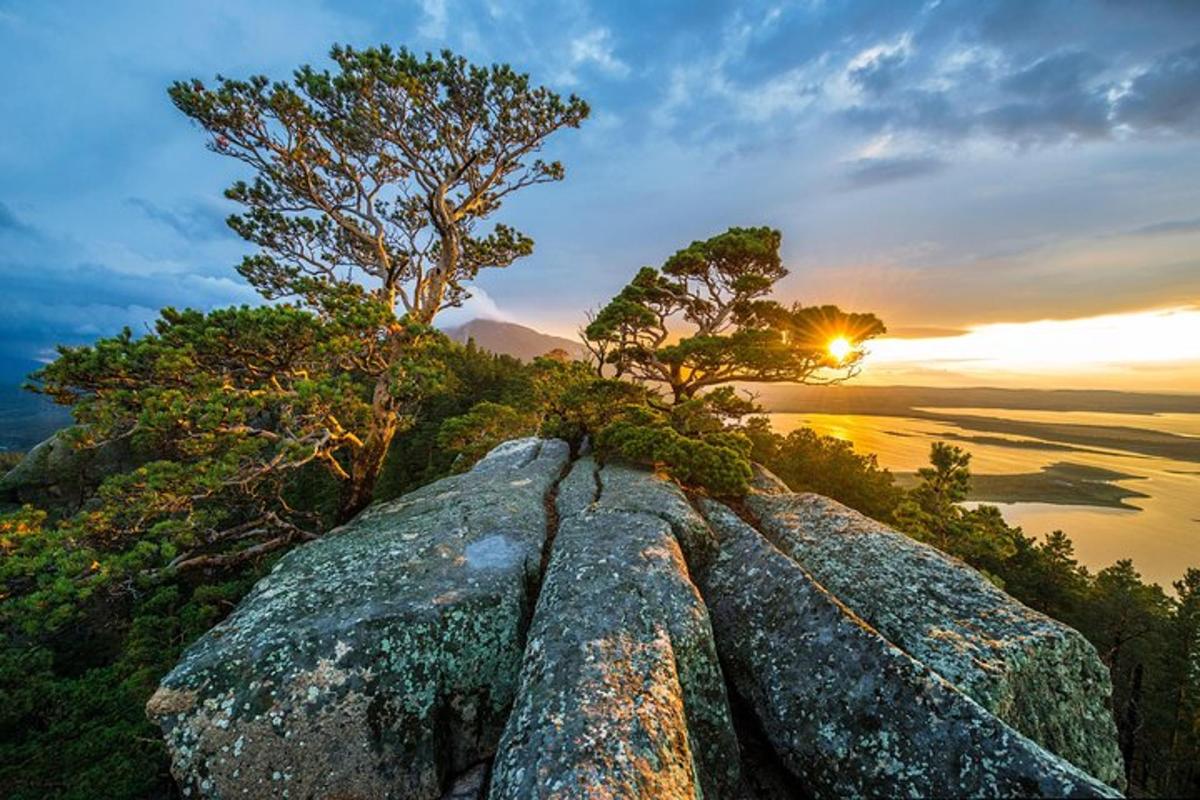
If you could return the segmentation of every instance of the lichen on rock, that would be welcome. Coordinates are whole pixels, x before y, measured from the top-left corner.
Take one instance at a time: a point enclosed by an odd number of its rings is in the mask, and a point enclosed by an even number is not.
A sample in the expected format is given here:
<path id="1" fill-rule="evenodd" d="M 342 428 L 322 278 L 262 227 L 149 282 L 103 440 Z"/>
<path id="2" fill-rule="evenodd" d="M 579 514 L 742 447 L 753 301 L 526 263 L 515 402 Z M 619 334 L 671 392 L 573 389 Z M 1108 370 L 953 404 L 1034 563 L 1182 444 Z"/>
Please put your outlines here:
<path id="1" fill-rule="evenodd" d="M 147 712 L 162 725 L 177 780 L 193 797 L 334 796 L 345 798 L 437 798 L 447 777 L 492 755 L 512 702 L 547 524 L 545 499 L 570 457 L 565 442 L 530 439 L 507 443 L 465 474 L 439 481 L 398 500 L 374 506 L 340 530 L 286 555 L 227 619 L 193 645 L 148 704 Z"/>
<path id="2" fill-rule="evenodd" d="M 818 797 L 879 796 L 982 796 L 1011 797 L 1044 796 L 1114 797 L 1119 793 L 1010 728 L 925 665 L 891 643 L 839 601 L 800 566 L 725 507 L 709 500 L 700 505 L 719 540 L 718 556 L 695 575 L 711 614 L 726 675 L 757 715 L 771 744 L 789 769 Z"/>
<path id="3" fill-rule="evenodd" d="M 1098 778 L 1119 788 L 1125 783 L 1114 719 L 1107 705 L 1112 690 L 1108 672 L 1090 643 L 1078 632 L 1015 601 L 966 564 L 817 494 L 792 494 L 771 486 L 761 474 L 756 481 L 767 490 L 752 493 L 745 501 L 761 532 L 841 601 L 893 643 L 941 675 L 1009 725 Z"/>
<path id="4" fill-rule="evenodd" d="M 659 512 L 670 508 L 704 528 L 677 488 L 642 471 L 594 464 L 581 458 L 560 486 L 558 497 L 560 523 L 529 635 L 518 696 L 495 762 L 490 798 L 562 797 L 734 797 L 739 788 L 738 749 L 707 612 L 689 576 L 675 532 Z"/>

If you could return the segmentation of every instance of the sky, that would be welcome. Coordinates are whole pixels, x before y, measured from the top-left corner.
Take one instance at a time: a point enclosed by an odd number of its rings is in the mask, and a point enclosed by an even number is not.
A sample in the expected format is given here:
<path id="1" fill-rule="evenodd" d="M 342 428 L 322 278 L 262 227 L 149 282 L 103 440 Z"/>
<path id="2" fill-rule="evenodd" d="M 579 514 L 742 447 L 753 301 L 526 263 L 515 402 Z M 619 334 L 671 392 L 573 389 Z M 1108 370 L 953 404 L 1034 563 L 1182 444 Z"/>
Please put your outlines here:
<path id="1" fill-rule="evenodd" d="M 165 305 L 207 308 L 258 301 L 232 268 L 249 249 L 223 224 L 234 208 L 220 194 L 245 169 L 205 149 L 203 134 L 170 104 L 165 89 L 175 79 L 261 74 L 286 79 L 299 64 L 325 65 L 331 43 L 405 45 L 417 51 L 450 48 L 479 63 L 507 62 L 557 91 L 582 95 L 594 110 L 581 129 L 557 133 L 545 150 L 568 167 L 565 182 L 525 189 L 497 215 L 535 238 L 536 253 L 508 269 L 484 272 L 467 307 L 438 319 L 448 324 L 486 315 L 572 336 L 585 311 L 612 296 L 642 265 L 658 265 L 677 248 L 735 225 L 770 225 L 782 230 L 789 276 L 779 285 L 779 298 L 877 312 L 892 334 L 872 344 L 862 380 L 879 383 L 1080 387 L 1200 391 L 1200 2 L 1189 0 L 796 2 L 792 3 L 594 2 L 228 0 L 0 2 L 0 362 L 47 358 L 56 343 L 83 343 L 129 326 L 141 331 Z"/>

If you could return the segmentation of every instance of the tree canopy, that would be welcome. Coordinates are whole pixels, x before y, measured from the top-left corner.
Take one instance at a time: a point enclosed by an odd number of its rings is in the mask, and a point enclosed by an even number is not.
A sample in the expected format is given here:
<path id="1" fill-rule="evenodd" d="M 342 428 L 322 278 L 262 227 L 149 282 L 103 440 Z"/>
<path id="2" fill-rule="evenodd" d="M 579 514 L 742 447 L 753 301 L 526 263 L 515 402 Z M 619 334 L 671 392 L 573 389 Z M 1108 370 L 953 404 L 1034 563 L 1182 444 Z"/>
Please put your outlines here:
<path id="1" fill-rule="evenodd" d="M 768 227 L 734 228 L 707 240 L 695 242 L 668 258 L 660 269 L 644 266 L 621 292 L 592 316 L 581 333 L 602 375 L 608 367 L 618 377 L 626 376 L 651 385 L 665 386 L 675 403 L 694 397 L 700 390 L 739 381 L 758 382 L 828 383 L 843 380 L 857 373 L 863 354 L 862 343 L 885 332 L 885 327 L 873 314 L 843 312 L 835 306 L 786 306 L 768 298 L 778 281 L 788 275 L 780 257 L 781 233 Z M 834 341 L 844 341 L 850 349 L 840 354 L 830 350 Z M 672 323 L 682 323 L 685 333 L 671 330 Z"/>
<path id="2" fill-rule="evenodd" d="M 531 238 L 503 224 L 479 233 L 479 223 L 501 207 L 504 200 L 524 187 L 563 179 L 564 165 L 536 157 L 547 137 L 563 127 L 577 127 L 588 114 L 588 105 L 575 96 L 563 98 L 506 65 L 476 66 L 448 51 L 423 57 L 407 50 L 384 46 L 362 50 L 337 46 L 330 51 L 336 72 L 299 67 L 290 83 L 274 82 L 262 75 L 239 81 L 219 76 L 213 88 L 198 80 L 176 82 L 168 92 L 177 107 L 208 131 L 212 150 L 246 163 L 256 173 L 252 181 L 236 181 L 225 195 L 247 209 L 228 223 L 261 251 L 244 259 L 239 271 L 267 297 L 294 297 L 320 303 L 320 284 L 365 280 L 379 298 L 425 325 L 444 307 L 459 305 L 467 295 L 466 285 L 482 268 L 501 268 L 533 250 Z"/>

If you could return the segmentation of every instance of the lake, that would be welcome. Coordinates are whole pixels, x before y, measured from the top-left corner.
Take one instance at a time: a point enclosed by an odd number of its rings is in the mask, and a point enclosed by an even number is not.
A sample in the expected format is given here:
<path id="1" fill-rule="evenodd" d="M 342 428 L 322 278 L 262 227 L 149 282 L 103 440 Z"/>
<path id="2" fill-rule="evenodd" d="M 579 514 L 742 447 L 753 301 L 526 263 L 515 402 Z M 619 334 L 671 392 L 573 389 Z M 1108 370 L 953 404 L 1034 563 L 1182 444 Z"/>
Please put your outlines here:
<path id="1" fill-rule="evenodd" d="M 955 421 L 895 415 L 807 413 L 770 413 L 773 428 L 782 434 L 803 426 L 851 442 L 859 452 L 875 453 L 881 466 L 898 473 L 910 473 L 927 464 L 931 442 L 943 440 L 963 447 L 972 454 L 971 470 L 976 474 L 1034 473 L 1060 462 L 1114 471 L 1128 476 L 1111 482 L 1147 495 L 1123 501 L 1134 509 L 1036 502 L 996 503 L 1010 523 L 1021 526 L 1027 534 L 1040 536 L 1059 528 L 1072 538 L 1079 562 L 1096 571 L 1122 558 L 1131 558 L 1143 577 L 1167 587 L 1190 566 L 1200 567 L 1200 463 L 1122 450 L 1119 436 L 1103 446 L 1070 444 L 1055 436 L 991 436 L 989 442 L 963 441 L 963 437 L 989 438 L 978 433 L 989 425 L 1011 421 L 1045 424 L 1045 430 L 1053 432 L 1056 425 L 1085 425 L 1125 430 L 1133 428 L 1200 440 L 1200 413 L 1123 414 L 1100 412 L 1023 410 L 942 406 L 911 409 L 916 412 L 953 416 Z"/>

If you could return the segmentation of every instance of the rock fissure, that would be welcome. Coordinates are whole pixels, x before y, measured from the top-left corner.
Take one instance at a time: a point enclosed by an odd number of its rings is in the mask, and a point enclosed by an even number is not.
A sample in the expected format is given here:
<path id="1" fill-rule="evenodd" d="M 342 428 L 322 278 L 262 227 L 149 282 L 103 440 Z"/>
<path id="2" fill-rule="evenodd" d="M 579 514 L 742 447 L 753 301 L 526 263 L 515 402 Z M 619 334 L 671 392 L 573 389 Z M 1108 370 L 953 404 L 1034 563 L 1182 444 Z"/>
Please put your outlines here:
<path id="1" fill-rule="evenodd" d="M 1026 717 L 1003 721 L 970 693 L 971 682 L 926 660 L 920 639 L 877 623 L 854 591 L 832 590 L 823 574 L 839 564 L 831 555 L 810 571 L 812 539 L 839 535 L 843 521 L 808 533 L 796 494 L 769 502 L 749 498 L 737 514 L 646 471 L 572 455 L 563 441 L 527 439 L 501 444 L 471 470 L 367 510 L 338 533 L 289 553 L 224 622 L 191 647 L 146 708 L 162 727 L 180 786 L 193 797 L 318 796 L 471 800 L 536 797 L 661 797 L 764 798 L 920 794 L 1112 796 L 1114 792 L 1018 732 Z M 944 622 L 927 636 L 1002 637 L 989 618 L 1014 600 L 989 594 L 993 607 L 953 605 L 962 564 L 900 558 L 889 579 L 927 592 Z M 1088 653 L 1066 647 L 1057 656 L 1065 696 L 1082 697 Z M 852 551 L 835 550 L 848 574 L 860 577 Z M 1037 720 L 1045 729 L 1061 709 L 1051 708 Z M 884 558 L 885 536 L 869 552 Z M 1021 647 L 1051 647 L 1026 637 Z"/>

